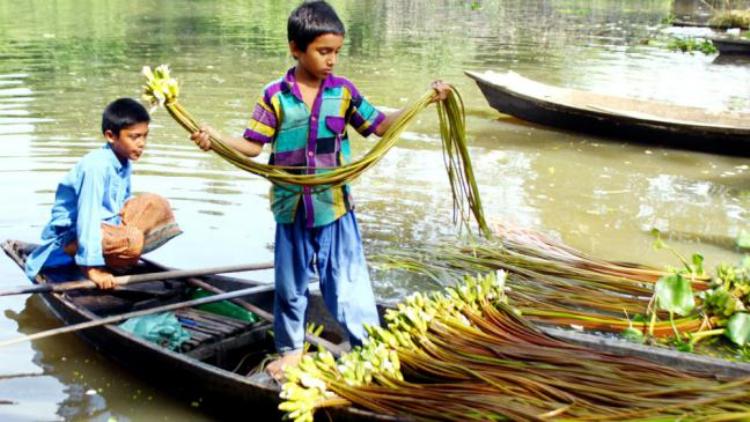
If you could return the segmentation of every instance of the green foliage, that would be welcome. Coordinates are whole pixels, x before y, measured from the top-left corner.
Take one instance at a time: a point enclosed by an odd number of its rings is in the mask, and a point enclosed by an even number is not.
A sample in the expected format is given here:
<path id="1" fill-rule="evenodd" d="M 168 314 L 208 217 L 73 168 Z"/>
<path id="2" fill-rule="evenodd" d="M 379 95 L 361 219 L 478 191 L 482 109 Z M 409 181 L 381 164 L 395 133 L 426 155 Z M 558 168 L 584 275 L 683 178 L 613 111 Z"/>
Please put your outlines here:
<path id="1" fill-rule="evenodd" d="M 687 315 L 696 307 L 690 280 L 686 279 L 679 273 L 675 273 L 668 276 L 663 277 L 658 280 L 655 286 L 655 294 L 657 308 L 683 316 Z"/>
<path id="2" fill-rule="evenodd" d="M 711 289 L 703 293 L 702 297 L 704 300 L 704 310 L 707 314 L 725 318 L 732 316 L 736 312 L 746 310 L 748 305 L 750 290 L 750 267 L 748 267 L 748 260 L 746 259 L 738 266 L 733 266 L 725 264 L 721 264 L 716 267 L 715 274 L 711 283 Z"/>
<path id="3" fill-rule="evenodd" d="M 724 289 L 717 289 L 706 293 L 703 306 L 705 311 L 709 314 L 724 317 L 728 317 L 734 314 L 738 308 L 738 300 Z"/>
<path id="4" fill-rule="evenodd" d="M 701 38 L 682 38 L 674 37 L 668 42 L 667 47 L 669 50 L 692 54 L 696 51 L 707 55 L 714 54 L 718 51 L 710 40 Z"/>
<path id="5" fill-rule="evenodd" d="M 641 344 L 645 342 L 645 337 L 642 331 L 635 328 L 631 326 L 623 330 L 620 334 L 622 338 L 628 341 Z"/>
<path id="6" fill-rule="evenodd" d="M 747 29 L 750 25 L 750 9 L 746 10 L 731 10 L 719 12 L 714 15 L 709 22 L 709 25 L 724 28 L 743 28 Z"/>
<path id="7" fill-rule="evenodd" d="M 664 249 L 673 253 L 681 262 L 688 273 L 697 276 L 703 276 L 705 273 L 703 267 L 704 259 L 702 255 L 697 253 L 692 255 L 690 263 L 676 250 L 661 239 L 661 233 L 658 229 L 654 228 L 651 231 L 651 235 L 655 238 L 653 245 L 654 250 L 659 250 Z"/>
<path id="8" fill-rule="evenodd" d="M 696 253 L 692 255 L 692 271 L 694 274 L 701 275 L 705 274 L 703 265 L 704 261 L 704 257 L 700 254 Z"/>
<path id="9" fill-rule="evenodd" d="M 675 349 L 682 352 L 687 352 L 689 353 L 694 351 L 694 346 L 692 343 L 681 340 L 675 340 L 674 345 Z"/>
<path id="10" fill-rule="evenodd" d="M 743 312 L 736 312 L 730 319 L 727 325 L 725 335 L 734 343 L 739 346 L 745 346 L 750 338 L 750 314 Z"/>

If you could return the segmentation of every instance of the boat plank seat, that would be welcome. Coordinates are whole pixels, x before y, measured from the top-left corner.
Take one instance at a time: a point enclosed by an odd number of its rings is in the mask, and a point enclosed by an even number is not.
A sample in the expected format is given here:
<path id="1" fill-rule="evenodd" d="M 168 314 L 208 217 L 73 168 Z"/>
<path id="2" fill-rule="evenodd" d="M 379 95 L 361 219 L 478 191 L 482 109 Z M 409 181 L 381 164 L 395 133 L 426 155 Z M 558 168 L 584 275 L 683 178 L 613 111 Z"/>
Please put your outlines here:
<path id="1" fill-rule="evenodd" d="M 226 316 L 191 308 L 176 310 L 175 315 L 183 328 L 190 334 L 190 339 L 184 343 L 181 351 L 192 357 L 203 360 L 211 357 L 221 350 L 231 350 L 244 345 L 261 341 L 271 327 L 269 323 L 262 321 L 252 323 Z"/>

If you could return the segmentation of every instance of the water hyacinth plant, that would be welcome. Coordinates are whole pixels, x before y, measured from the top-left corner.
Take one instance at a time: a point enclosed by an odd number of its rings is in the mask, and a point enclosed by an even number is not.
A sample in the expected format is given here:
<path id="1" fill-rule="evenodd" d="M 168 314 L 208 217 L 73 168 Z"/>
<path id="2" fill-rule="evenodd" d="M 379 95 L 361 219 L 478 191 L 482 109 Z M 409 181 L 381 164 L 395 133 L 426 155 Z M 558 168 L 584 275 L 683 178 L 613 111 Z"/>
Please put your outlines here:
<path id="1" fill-rule="evenodd" d="M 750 378 L 723 382 L 707 374 L 686 373 L 634 358 L 614 357 L 548 337 L 524 319 L 507 302 L 504 271 L 484 276 L 468 277 L 461 284 L 430 295 L 415 294 L 385 316 L 387 327 L 368 327 L 369 337 L 364 346 L 356 348 L 337 361 L 324 350 L 305 356 L 299 366 L 287 368 L 280 409 L 287 412 L 286 417 L 299 422 L 312 422 L 315 410 L 333 406 L 355 406 L 382 414 L 419 421 L 510 420 L 678 420 L 737 420 L 750 413 Z"/>
<path id="2" fill-rule="evenodd" d="M 324 173 L 308 174 L 308 167 L 270 165 L 257 162 L 226 145 L 223 141 L 212 136 L 212 150 L 225 159 L 239 168 L 263 177 L 276 184 L 306 186 L 324 189 L 352 181 L 371 168 L 393 147 L 402 132 L 417 115 L 431 104 L 434 91 L 430 90 L 405 110 L 372 149 L 359 159 L 349 164 L 329 169 Z M 482 234 L 488 236 L 491 232 L 486 223 L 468 149 L 465 130 L 465 117 L 463 101 L 457 90 L 452 88 L 451 93 L 445 101 L 437 103 L 438 113 L 446 168 L 453 193 L 454 213 L 468 229 L 469 213 L 473 215 Z M 164 107 L 175 120 L 190 133 L 198 132 L 200 126 L 192 116 L 178 101 L 179 89 L 177 82 L 170 74 L 169 68 L 165 65 L 160 65 L 153 71 L 148 67 L 143 67 L 143 73 L 146 78 L 144 89 L 144 99 L 156 107 Z"/>

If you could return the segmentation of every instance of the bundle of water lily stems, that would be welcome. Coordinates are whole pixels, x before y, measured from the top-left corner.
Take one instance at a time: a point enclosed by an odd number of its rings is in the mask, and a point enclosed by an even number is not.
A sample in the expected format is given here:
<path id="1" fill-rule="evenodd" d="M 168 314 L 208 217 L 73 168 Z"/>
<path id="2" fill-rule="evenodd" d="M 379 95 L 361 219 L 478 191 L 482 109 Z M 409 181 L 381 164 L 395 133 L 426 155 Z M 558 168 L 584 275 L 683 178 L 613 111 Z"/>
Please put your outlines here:
<path id="1" fill-rule="evenodd" d="M 387 328 L 370 327 L 367 343 L 336 360 L 325 349 L 304 357 L 299 366 L 287 368 L 280 409 L 287 412 L 287 417 L 298 422 L 312 421 L 316 409 L 337 406 L 354 406 L 384 415 L 401 416 L 408 420 L 432 421 L 569 420 L 739 420 L 750 416 L 750 378 L 720 381 L 708 374 L 682 372 L 635 358 L 616 357 L 587 349 L 548 337 L 523 319 L 506 303 L 504 279 L 505 273 L 476 278 L 469 277 L 458 286 L 430 296 L 415 294 L 386 315 Z"/>
<path id="2" fill-rule="evenodd" d="M 402 132 L 417 115 L 431 104 L 434 91 L 430 90 L 408 107 L 404 111 L 372 149 L 357 161 L 338 167 L 328 169 L 325 173 L 308 172 L 309 168 L 297 166 L 283 166 L 263 164 L 249 158 L 227 145 L 222 140 L 211 136 L 212 150 L 228 161 L 241 169 L 263 177 L 277 184 L 305 186 L 316 186 L 323 189 L 352 181 L 374 165 L 393 147 Z M 454 219 L 460 218 L 463 223 L 469 223 L 468 211 L 473 214 L 482 233 L 486 235 L 491 234 L 485 221 L 480 198 L 468 150 L 465 131 L 465 118 L 463 102 L 458 91 L 452 88 L 451 93 L 446 100 L 437 104 L 445 163 L 452 189 L 454 204 Z M 144 87 L 144 98 L 152 104 L 165 107 L 171 116 L 184 128 L 191 133 L 197 132 L 201 127 L 185 108 L 178 102 L 179 88 L 177 81 L 170 76 L 169 68 L 165 65 L 161 65 L 152 71 L 149 67 L 144 67 L 143 72 L 147 79 L 147 83 Z"/>
<path id="3" fill-rule="evenodd" d="M 600 259 L 587 255 L 543 234 L 501 224 L 495 224 L 496 237 L 482 241 L 474 239 L 467 242 L 447 243 L 389 251 L 387 255 L 374 257 L 370 260 L 384 269 L 399 269 L 423 274 L 442 285 L 456 284 L 467 274 L 487 273 L 502 269 L 509 273 L 507 294 L 519 310 L 530 320 L 567 327 L 572 326 L 593 330 L 620 333 L 631 330 L 657 337 L 680 337 L 682 333 L 695 332 L 712 328 L 710 319 L 693 316 L 673 319 L 669 313 L 656 307 L 653 300 L 657 283 L 662 282 L 675 272 L 629 263 L 619 263 Z M 699 291 L 707 289 L 708 275 L 693 272 L 687 282 L 694 289 Z"/>

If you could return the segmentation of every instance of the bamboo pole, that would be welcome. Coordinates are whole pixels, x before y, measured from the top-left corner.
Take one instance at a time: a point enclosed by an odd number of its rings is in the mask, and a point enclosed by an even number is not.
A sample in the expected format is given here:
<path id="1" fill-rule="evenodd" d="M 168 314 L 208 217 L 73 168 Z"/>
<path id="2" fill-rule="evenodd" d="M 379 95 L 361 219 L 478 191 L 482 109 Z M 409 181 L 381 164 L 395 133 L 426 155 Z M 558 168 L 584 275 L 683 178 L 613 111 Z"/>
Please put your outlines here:
<path id="1" fill-rule="evenodd" d="M 272 262 L 267 263 L 253 264 L 245 264 L 229 266 L 214 267 L 199 269 L 165 271 L 143 274 L 121 276 L 115 277 L 115 282 L 117 286 L 172 279 L 203 276 L 208 275 L 237 272 L 269 269 L 274 267 Z M 88 289 L 97 288 L 97 286 L 93 281 L 87 280 L 42 284 L 30 287 L 20 287 L 4 291 L 0 291 L 0 296 L 6 296 L 22 294 L 42 293 L 51 292 L 60 292 L 78 289 Z"/>
<path id="2" fill-rule="evenodd" d="M 137 317 L 189 307 L 197 306 L 229 299 L 237 298 L 242 296 L 275 290 L 273 285 L 262 285 L 202 298 L 190 300 L 143 310 L 130 312 L 58 328 L 41 332 L 0 341 L 0 347 L 43 338 L 65 333 L 74 332 L 90 328 L 114 323 Z"/>

